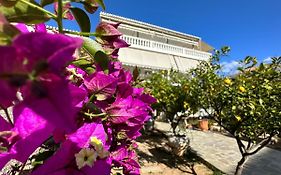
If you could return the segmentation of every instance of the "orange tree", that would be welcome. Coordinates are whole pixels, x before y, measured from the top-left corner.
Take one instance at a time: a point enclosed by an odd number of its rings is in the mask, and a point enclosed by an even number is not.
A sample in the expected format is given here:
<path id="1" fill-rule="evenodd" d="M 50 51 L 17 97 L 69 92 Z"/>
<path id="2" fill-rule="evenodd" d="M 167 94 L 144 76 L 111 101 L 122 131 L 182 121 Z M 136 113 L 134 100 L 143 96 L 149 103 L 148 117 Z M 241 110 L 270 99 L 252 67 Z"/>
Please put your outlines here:
<path id="1" fill-rule="evenodd" d="M 184 116 L 187 110 L 188 106 L 186 99 L 188 91 L 187 90 L 187 75 L 174 70 L 163 70 L 151 74 L 150 76 L 146 77 L 145 81 L 142 84 L 142 86 L 146 87 L 149 91 L 151 95 L 152 95 L 157 99 L 157 103 L 152 106 L 158 112 L 164 112 L 167 119 L 171 125 L 174 134 L 176 134 L 176 129 L 179 123 Z"/>
<path id="2" fill-rule="evenodd" d="M 224 77 L 219 74 L 221 67 L 219 63 L 219 57 L 227 53 L 230 50 L 226 47 L 219 51 L 216 51 L 210 62 L 201 62 L 198 67 L 189 72 L 194 78 L 190 80 L 189 87 L 189 96 L 188 101 L 192 110 L 197 111 L 203 108 L 210 116 L 213 119 L 236 139 L 242 157 L 237 165 L 235 174 L 241 174 L 244 165 L 248 157 L 256 153 L 264 147 L 271 141 L 272 137 L 276 135 L 280 132 L 281 124 L 281 89 L 280 70 L 281 57 L 277 58 L 272 58 L 272 63 L 266 65 L 262 63 L 258 65 L 256 59 L 252 57 L 246 57 L 241 63 L 242 67 L 239 67 L 239 73 L 231 78 Z"/>

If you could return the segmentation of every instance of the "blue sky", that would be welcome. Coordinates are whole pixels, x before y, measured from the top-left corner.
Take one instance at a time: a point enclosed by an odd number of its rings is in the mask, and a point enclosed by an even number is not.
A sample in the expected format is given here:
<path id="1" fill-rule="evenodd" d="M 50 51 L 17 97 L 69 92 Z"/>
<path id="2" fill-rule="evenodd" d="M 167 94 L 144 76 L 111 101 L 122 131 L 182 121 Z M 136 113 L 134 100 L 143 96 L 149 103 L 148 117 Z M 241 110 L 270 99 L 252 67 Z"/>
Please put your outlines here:
<path id="1" fill-rule="evenodd" d="M 105 0 L 107 7 L 107 12 L 122 16 L 139 20 L 186 33 L 193 34 L 199 36 L 205 41 L 216 48 L 226 45 L 230 46 L 232 49 L 229 60 L 235 60 L 246 57 L 247 55 L 256 56 L 261 60 L 271 56 L 281 56 L 281 15 L 280 10 L 281 4 L 281 0 L 179 0 L 175 1 L 159 0 L 144 0 L 140 1 L 128 0 Z"/>
<path id="2" fill-rule="evenodd" d="M 261 61 L 273 56 L 281 56 L 281 15 L 280 10 L 281 4 L 281 0 L 179 0 L 175 1 L 161 0 L 144 0 L 140 1 L 130 0 L 105 0 L 107 7 L 107 12 L 150 23 L 174 30 L 199 36 L 206 42 L 215 48 L 219 48 L 226 45 L 231 46 L 231 51 L 230 55 L 222 60 L 226 66 L 226 73 L 238 65 L 236 60 L 242 59 L 248 55 L 255 56 Z"/>
<path id="3" fill-rule="evenodd" d="M 281 4 L 281 0 L 179 0 L 175 1 L 161 0 L 143 0 L 139 1 L 133 0 L 104 0 L 107 7 L 106 12 L 146 22 L 182 32 L 199 36 L 206 42 L 215 48 L 219 48 L 226 45 L 230 46 L 232 50 L 229 57 L 225 58 L 224 62 L 232 62 L 236 60 L 241 59 L 249 55 L 256 56 L 259 60 L 263 60 L 269 57 L 281 55 L 281 15 L 280 10 Z M 91 20 L 95 23 L 99 14 L 91 15 Z M 68 25 L 66 28 L 74 28 Z"/>

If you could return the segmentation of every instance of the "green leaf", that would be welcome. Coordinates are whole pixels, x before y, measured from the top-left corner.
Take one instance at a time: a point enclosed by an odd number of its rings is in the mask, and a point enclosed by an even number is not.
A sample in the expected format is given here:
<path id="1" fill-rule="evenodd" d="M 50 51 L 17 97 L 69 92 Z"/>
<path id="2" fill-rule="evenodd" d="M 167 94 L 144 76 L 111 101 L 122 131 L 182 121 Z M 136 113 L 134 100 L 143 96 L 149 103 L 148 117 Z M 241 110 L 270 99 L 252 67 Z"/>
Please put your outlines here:
<path id="1" fill-rule="evenodd" d="M 102 51 L 103 49 L 101 45 L 92 39 L 88 37 L 83 37 L 84 42 L 83 43 L 83 47 L 86 52 L 94 59 L 94 57 L 97 51 Z"/>
<path id="2" fill-rule="evenodd" d="M 0 146 L 0 151 L 3 152 L 7 152 L 8 150 L 8 148 Z"/>
<path id="3" fill-rule="evenodd" d="M 14 6 L 10 8 L 2 6 L 0 6 L 0 10 L 10 23 L 11 22 L 20 22 L 28 24 L 36 24 L 48 21 L 50 18 L 51 17 L 34 7 L 32 7 L 21 1 L 18 1 Z M 31 0 L 25 0 L 35 5 L 39 6 L 35 1 Z"/>
<path id="4" fill-rule="evenodd" d="M 85 71 L 89 74 L 92 74 L 95 70 L 95 68 L 93 66 L 93 62 L 88 60 L 82 59 L 77 59 L 79 60 L 75 60 L 71 63 L 77 66 Z"/>
<path id="5" fill-rule="evenodd" d="M 108 73 L 108 69 L 109 59 L 107 55 L 103 52 L 102 51 L 98 51 L 98 53 L 97 51 L 94 57 L 95 62 L 99 65 L 100 65 L 104 72 L 107 73 Z"/>
<path id="6" fill-rule="evenodd" d="M 86 2 L 88 1 L 84 1 L 82 2 L 78 2 L 84 5 L 84 8 L 87 12 L 92 14 L 95 13 L 99 6 L 97 5 L 99 4 L 94 3 Z"/>
<path id="7" fill-rule="evenodd" d="M 71 8 L 70 9 L 76 20 L 79 25 L 80 28 L 82 32 L 85 32 L 89 33 L 91 29 L 91 25 L 90 20 L 88 16 L 82 9 L 75 7 Z"/>
<path id="8" fill-rule="evenodd" d="M 91 65 L 93 64 L 91 61 L 83 59 L 77 59 L 79 60 L 75 60 L 71 63 L 73 64 L 80 67 L 80 66 Z"/>
<path id="9" fill-rule="evenodd" d="M 0 45 L 7 45 L 11 43 L 13 38 L 14 37 L 19 34 L 20 34 L 20 32 L 17 28 L 12 25 L 11 25 L 8 23 L 1 24 L 0 22 Z"/>
<path id="10" fill-rule="evenodd" d="M 104 11 L 105 9 L 105 5 L 103 1 L 104 0 L 96 0 L 96 1 L 103 9 Z"/>
<path id="11" fill-rule="evenodd" d="M 51 4 L 55 2 L 55 0 L 41 0 L 41 6 L 43 7 L 47 5 Z"/>
<path id="12" fill-rule="evenodd" d="M 6 7 L 10 7 L 14 6 L 17 2 L 17 0 L 0 0 L 0 4 Z"/>

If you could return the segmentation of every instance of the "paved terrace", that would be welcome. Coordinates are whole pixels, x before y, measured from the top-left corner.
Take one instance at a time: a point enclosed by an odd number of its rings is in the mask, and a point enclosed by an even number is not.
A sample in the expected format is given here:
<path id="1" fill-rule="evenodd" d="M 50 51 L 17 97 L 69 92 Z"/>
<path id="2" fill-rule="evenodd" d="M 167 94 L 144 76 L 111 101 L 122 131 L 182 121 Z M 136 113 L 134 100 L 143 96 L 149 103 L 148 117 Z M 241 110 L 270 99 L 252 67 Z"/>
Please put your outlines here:
<path id="1" fill-rule="evenodd" d="M 196 151 L 199 156 L 214 166 L 227 174 L 234 174 L 237 163 L 241 158 L 239 150 L 237 145 L 235 139 L 230 137 L 208 131 L 204 132 L 195 130 L 188 130 L 186 134 L 190 137 L 190 145 L 193 150 Z M 249 159 L 244 167 L 242 175 L 281 175 L 281 151 L 280 151 L 265 147 L 255 155 L 254 155 Z M 169 131 L 170 129 L 169 124 L 160 122 L 155 123 L 156 128 L 163 131 Z"/>

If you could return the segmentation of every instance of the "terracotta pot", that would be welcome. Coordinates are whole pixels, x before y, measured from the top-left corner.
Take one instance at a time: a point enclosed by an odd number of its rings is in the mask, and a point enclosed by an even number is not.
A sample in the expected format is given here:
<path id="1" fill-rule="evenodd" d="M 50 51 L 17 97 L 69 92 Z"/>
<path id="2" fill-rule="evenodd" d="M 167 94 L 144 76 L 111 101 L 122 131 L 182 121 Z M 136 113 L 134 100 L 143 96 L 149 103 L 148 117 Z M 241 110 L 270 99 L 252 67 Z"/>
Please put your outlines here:
<path id="1" fill-rule="evenodd" d="M 199 121 L 199 128 L 203 131 L 207 131 L 209 129 L 208 126 L 208 119 L 203 119 Z"/>

